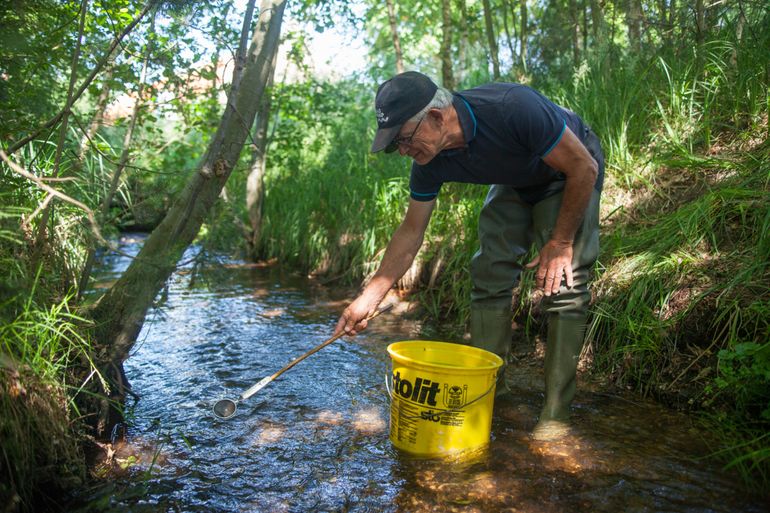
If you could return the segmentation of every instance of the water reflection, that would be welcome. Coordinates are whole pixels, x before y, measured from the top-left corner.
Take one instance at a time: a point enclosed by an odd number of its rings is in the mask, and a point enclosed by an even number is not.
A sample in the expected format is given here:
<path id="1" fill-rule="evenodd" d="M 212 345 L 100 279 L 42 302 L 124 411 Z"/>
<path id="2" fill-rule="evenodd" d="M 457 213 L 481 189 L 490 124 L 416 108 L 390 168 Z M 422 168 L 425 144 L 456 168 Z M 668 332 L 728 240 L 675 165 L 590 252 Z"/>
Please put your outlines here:
<path id="1" fill-rule="evenodd" d="M 389 342 L 419 338 L 419 326 L 391 313 L 380 317 L 356 339 L 341 339 L 297 366 L 240 405 L 233 419 L 219 420 L 210 411 L 218 398 L 232 397 L 329 337 L 348 292 L 329 290 L 271 268 L 222 262 L 172 277 L 162 303 L 151 313 L 125 370 L 141 400 L 130 406 L 131 421 L 126 442 L 119 445 L 105 486 L 81 493 L 72 511 L 309 512 L 333 511 L 378 512 L 752 512 L 769 511 L 763 502 L 740 491 L 734 479 L 703 458 L 707 451 L 702 433 L 684 416 L 653 405 L 582 388 L 576 400 L 575 428 L 569 437 L 557 443 L 535 442 L 529 436 L 542 400 L 540 364 L 516 366 L 508 376 L 514 399 L 496 404 L 490 447 L 461 457 L 421 461 L 395 451 L 388 439 L 388 405 L 383 383 L 389 364 L 385 348 Z M 109 281 L 126 263 L 114 258 L 101 275 Z"/>

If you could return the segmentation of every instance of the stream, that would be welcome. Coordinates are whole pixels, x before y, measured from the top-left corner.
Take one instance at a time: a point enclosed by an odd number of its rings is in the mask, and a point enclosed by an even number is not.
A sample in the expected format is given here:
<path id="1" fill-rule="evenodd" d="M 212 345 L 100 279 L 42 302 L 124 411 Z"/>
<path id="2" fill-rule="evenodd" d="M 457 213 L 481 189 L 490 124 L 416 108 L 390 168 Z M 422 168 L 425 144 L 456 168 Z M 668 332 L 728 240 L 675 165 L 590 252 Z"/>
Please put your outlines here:
<path id="1" fill-rule="evenodd" d="M 129 399 L 125 440 L 118 442 L 111 464 L 94 469 L 104 477 L 96 486 L 79 492 L 68 512 L 390 512 L 770 512 L 768 503 L 743 491 L 736 476 L 726 472 L 706 456 L 715 449 L 689 416 L 631 396 L 622 397 L 580 385 L 574 408 L 574 433 L 558 443 L 535 442 L 529 436 L 542 402 L 542 362 L 525 358 L 506 375 L 515 399 L 496 406 L 489 448 L 447 459 L 418 459 L 395 451 L 389 440 L 389 404 L 383 380 L 391 365 L 385 348 L 391 342 L 422 338 L 424 326 L 392 311 L 370 322 L 369 329 L 354 338 L 344 337 L 296 366 L 244 403 L 230 420 L 215 418 L 210 408 L 218 398 L 236 398 L 240 392 L 331 336 L 336 320 L 353 292 L 319 286 L 316 282 L 278 269 L 212 256 L 201 265 L 186 264 L 172 276 L 150 313 L 124 370 L 140 400 Z M 127 267 L 127 258 L 117 256 L 102 260 L 98 278 L 105 288 Z M 135 254 L 142 243 L 141 236 L 123 235 L 122 250 Z M 193 260 L 195 247 L 184 258 Z"/>

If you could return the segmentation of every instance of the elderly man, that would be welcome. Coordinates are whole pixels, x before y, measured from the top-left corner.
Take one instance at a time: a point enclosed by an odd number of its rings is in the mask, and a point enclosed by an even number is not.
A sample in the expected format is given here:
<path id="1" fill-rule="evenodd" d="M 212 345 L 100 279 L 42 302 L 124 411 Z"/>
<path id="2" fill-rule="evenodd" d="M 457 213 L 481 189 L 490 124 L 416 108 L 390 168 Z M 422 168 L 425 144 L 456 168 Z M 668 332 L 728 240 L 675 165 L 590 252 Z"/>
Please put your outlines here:
<path id="1" fill-rule="evenodd" d="M 480 248 L 471 260 L 471 345 L 497 353 L 506 362 L 512 339 L 511 314 L 512 291 L 523 269 L 522 261 L 534 241 L 539 253 L 526 267 L 536 269 L 536 285 L 543 290 L 548 329 L 545 365 L 545 403 L 532 436 L 539 439 L 551 439 L 567 433 L 570 406 L 576 390 L 576 368 L 584 337 L 590 294 L 587 284 L 599 250 L 598 221 L 604 159 L 598 138 L 576 114 L 559 106 L 528 86 L 506 83 L 492 83 L 453 94 L 433 83 L 425 74 L 406 71 L 381 84 L 375 100 L 378 129 L 370 151 L 397 151 L 412 158 L 409 205 L 404 219 L 392 237 L 379 268 L 361 294 L 343 312 L 335 330 L 353 334 L 366 328 L 365 317 L 373 311 L 396 281 L 408 270 L 418 251 L 442 184 L 451 181 L 491 185 L 479 217 Z"/>

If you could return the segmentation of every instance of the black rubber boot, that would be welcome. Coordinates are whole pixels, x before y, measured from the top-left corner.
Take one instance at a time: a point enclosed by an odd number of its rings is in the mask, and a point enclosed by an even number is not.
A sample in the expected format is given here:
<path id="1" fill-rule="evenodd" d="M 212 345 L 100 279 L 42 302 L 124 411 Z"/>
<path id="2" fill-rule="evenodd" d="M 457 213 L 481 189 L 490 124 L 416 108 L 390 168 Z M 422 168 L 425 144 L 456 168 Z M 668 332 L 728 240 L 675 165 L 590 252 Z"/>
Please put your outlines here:
<path id="1" fill-rule="evenodd" d="M 510 308 L 507 306 L 503 308 L 482 308 L 471 306 L 471 346 L 489 351 L 498 355 L 503 361 L 503 365 L 498 372 L 498 378 L 495 396 L 500 397 L 509 393 L 504 377 L 512 340 L 512 328 Z"/>
<path id="2" fill-rule="evenodd" d="M 539 420 L 533 431 L 533 438 L 540 440 L 552 440 L 560 438 L 569 432 L 569 421 L 570 407 L 576 391 L 576 373 L 578 361 L 583 344 L 586 327 L 586 316 L 567 317 L 556 314 L 550 314 L 548 324 L 548 332 L 545 362 L 545 404 L 541 412 Z"/>

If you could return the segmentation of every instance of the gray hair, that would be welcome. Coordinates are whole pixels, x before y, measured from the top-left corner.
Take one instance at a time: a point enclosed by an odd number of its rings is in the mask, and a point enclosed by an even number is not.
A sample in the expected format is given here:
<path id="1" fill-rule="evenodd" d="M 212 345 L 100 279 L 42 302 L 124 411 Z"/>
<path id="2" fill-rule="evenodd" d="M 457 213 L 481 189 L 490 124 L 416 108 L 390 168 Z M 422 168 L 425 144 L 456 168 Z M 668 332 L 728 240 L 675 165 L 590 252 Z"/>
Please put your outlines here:
<path id="1" fill-rule="evenodd" d="M 452 105 L 453 99 L 452 93 L 447 89 L 439 86 L 431 101 L 408 121 L 417 122 L 425 116 L 430 109 L 443 109 Z"/>

